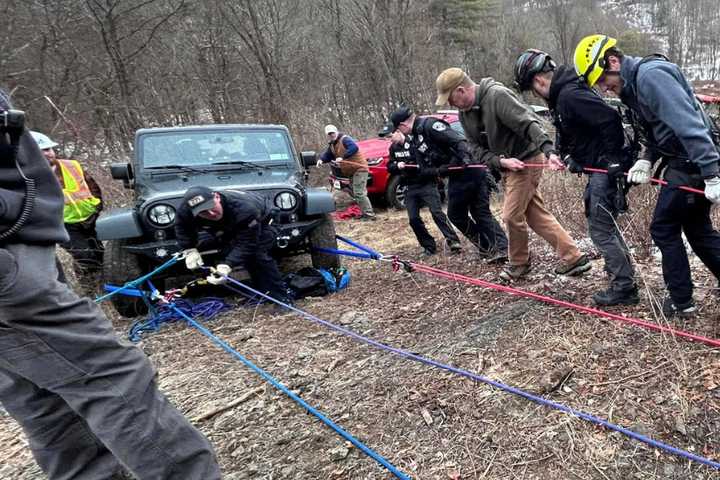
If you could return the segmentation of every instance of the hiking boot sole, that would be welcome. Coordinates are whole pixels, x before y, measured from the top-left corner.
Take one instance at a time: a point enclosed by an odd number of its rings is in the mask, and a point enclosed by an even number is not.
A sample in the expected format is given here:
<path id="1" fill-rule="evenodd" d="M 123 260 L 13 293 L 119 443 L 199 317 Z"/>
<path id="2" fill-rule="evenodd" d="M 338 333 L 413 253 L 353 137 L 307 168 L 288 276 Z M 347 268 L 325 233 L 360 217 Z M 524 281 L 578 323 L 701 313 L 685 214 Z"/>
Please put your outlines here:
<path id="1" fill-rule="evenodd" d="M 570 276 L 577 276 L 585 272 L 586 272 L 592 268 L 592 264 L 590 262 L 580 265 L 576 266 L 564 273 L 554 272 L 559 275 Z"/>

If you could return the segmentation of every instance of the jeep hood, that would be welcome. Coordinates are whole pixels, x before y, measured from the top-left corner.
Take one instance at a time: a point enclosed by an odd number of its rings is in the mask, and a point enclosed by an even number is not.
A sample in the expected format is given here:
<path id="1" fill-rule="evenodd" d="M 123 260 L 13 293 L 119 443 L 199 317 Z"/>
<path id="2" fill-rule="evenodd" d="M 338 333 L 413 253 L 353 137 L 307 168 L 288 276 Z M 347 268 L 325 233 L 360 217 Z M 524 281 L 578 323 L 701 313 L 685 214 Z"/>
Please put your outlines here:
<path id="1" fill-rule="evenodd" d="M 139 176 L 135 187 L 137 198 L 145 200 L 155 196 L 164 196 L 172 192 L 184 192 L 190 187 L 202 185 L 214 189 L 240 188 L 247 187 L 251 189 L 256 189 L 264 187 L 276 187 L 281 186 L 294 187 L 302 182 L 302 172 L 287 169 L 276 169 L 272 170 L 247 170 L 243 171 L 231 170 L 221 170 L 204 173 L 188 173 L 144 172 Z"/>

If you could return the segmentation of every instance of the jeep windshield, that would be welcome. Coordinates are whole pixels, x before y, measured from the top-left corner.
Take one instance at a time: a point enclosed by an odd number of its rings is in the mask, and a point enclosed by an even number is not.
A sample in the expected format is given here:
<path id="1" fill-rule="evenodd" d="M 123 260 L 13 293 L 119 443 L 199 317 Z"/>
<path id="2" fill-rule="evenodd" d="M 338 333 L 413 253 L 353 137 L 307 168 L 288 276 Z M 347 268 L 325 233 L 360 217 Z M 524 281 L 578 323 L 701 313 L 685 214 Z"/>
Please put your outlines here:
<path id="1" fill-rule="evenodd" d="M 160 170 L 164 168 L 185 170 L 196 169 L 201 170 L 234 168 L 266 168 L 272 166 L 291 168 L 293 157 L 288 138 L 283 131 L 244 130 L 233 130 L 198 131 L 186 130 L 174 132 L 155 133 L 142 136 L 140 140 L 138 156 L 144 169 Z"/>

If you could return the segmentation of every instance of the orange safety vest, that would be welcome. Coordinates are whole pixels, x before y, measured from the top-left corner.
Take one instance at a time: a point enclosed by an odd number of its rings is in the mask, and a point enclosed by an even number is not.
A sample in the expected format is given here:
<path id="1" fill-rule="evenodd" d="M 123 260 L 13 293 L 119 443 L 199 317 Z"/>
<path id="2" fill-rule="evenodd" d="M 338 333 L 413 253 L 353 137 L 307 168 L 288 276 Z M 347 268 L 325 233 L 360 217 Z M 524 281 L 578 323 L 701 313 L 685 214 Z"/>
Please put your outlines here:
<path id="1" fill-rule="evenodd" d="M 85 178 L 83 170 L 79 162 L 74 160 L 57 160 L 61 172 L 64 185 L 63 190 L 65 207 L 63 214 L 64 218 L 64 222 L 68 224 L 79 223 L 86 220 L 96 213 L 97 209 L 101 202 L 101 200 L 95 197 L 90 190 Z"/>

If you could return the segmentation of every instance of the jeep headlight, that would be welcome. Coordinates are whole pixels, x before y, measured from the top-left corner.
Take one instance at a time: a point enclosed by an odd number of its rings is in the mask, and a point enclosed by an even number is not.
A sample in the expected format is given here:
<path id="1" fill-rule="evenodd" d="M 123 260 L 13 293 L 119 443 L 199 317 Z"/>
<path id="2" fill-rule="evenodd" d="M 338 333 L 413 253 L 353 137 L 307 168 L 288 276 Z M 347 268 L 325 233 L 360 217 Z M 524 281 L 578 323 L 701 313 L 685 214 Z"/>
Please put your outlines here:
<path id="1" fill-rule="evenodd" d="M 149 210 L 148 215 L 151 222 L 159 226 L 165 226 L 170 224 L 174 221 L 176 214 L 175 208 L 170 205 L 164 204 L 159 204 L 154 206 Z"/>
<path id="2" fill-rule="evenodd" d="M 282 192 L 275 196 L 274 203 L 276 207 L 280 209 L 285 211 L 294 209 L 296 206 L 298 201 L 296 195 L 289 192 Z"/>

